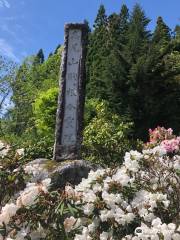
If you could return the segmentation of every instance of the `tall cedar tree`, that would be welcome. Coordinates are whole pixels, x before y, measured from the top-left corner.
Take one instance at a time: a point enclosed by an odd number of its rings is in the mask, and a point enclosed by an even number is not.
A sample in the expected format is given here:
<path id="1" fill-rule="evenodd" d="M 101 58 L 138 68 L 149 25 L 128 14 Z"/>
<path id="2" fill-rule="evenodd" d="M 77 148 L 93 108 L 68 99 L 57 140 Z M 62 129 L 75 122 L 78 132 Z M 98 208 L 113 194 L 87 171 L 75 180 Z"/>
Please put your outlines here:
<path id="1" fill-rule="evenodd" d="M 153 39 L 152 40 L 153 44 L 161 45 L 161 46 L 165 45 L 171 40 L 171 36 L 169 27 L 165 24 L 162 18 L 163 17 L 158 17 L 157 22 L 156 28 L 153 35 Z"/>
<path id="2" fill-rule="evenodd" d="M 175 38 L 180 38 L 180 25 L 176 25 L 174 32 L 175 32 Z"/>
<path id="3" fill-rule="evenodd" d="M 42 49 L 40 49 L 35 57 L 34 62 L 35 65 L 40 64 L 42 64 L 44 61 L 44 54 Z"/>
<path id="4" fill-rule="evenodd" d="M 180 130 L 180 124 L 179 126 L 180 118 L 180 108 L 177 106 L 180 106 L 180 81 L 177 81 L 178 75 L 180 80 L 180 64 L 178 64 L 180 57 L 180 44 L 178 43 L 178 39 L 172 39 L 171 35 L 171 31 L 169 27 L 163 21 L 162 17 L 157 18 L 157 25 L 153 35 L 152 42 L 152 49 L 150 55 L 154 56 L 154 70 L 152 76 L 153 84 L 151 88 L 152 99 L 152 103 L 154 103 L 153 114 L 150 116 L 153 121 L 153 125 L 155 126 L 158 124 L 168 127 L 173 126 L 173 127 L 177 134 Z"/>
<path id="5" fill-rule="evenodd" d="M 145 51 L 143 55 L 138 58 L 137 63 L 133 65 L 130 74 L 131 79 L 134 83 L 134 87 L 131 87 L 130 100 L 132 115 L 135 123 L 136 131 L 136 137 L 144 138 L 147 137 L 143 134 L 150 128 L 155 128 L 158 124 L 166 127 L 170 126 L 170 120 L 172 112 L 169 111 L 169 101 L 172 89 L 168 83 L 167 85 L 166 78 L 163 73 L 165 69 L 164 68 L 164 61 L 168 52 L 168 46 L 171 40 L 170 33 L 170 29 L 166 26 L 161 17 L 158 18 L 158 19 L 156 28 L 152 37 L 152 41 L 149 45 L 150 47 Z M 177 102 L 177 98 L 174 98 L 174 101 Z"/>
<path id="6" fill-rule="evenodd" d="M 35 87 L 39 89 L 41 85 L 43 80 L 40 75 L 40 71 L 39 71 L 41 66 L 44 62 L 44 54 L 42 49 L 40 49 L 36 55 L 35 54 L 34 60 L 32 65 L 30 77 L 32 82 L 33 82 Z"/>
<path id="7" fill-rule="evenodd" d="M 147 29 L 147 26 L 150 20 L 146 17 L 144 12 L 138 4 L 136 4 L 133 9 L 133 11 L 130 17 L 130 21 L 128 31 L 128 41 L 126 47 L 126 56 L 127 60 L 131 66 L 129 71 L 128 82 L 128 108 L 132 117 L 134 121 L 137 134 L 136 138 L 137 137 L 142 137 L 143 132 L 140 131 L 142 127 L 142 121 L 144 118 L 144 96 L 145 94 L 142 87 L 143 83 L 144 72 L 142 67 L 143 65 L 144 58 L 147 54 L 150 38 L 150 33 Z"/>
<path id="8" fill-rule="evenodd" d="M 105 63 L 105 80 L 108 84 L 107 88 L 108 90 L 108 99 L 112 107 L 117 112 L 121 115 L 127 113 L 127 78 L 129 66 L 125 58 L 125 45 L 127 41 L 127 36 L 129 15 L 127 6 L 123 5 L 119 14 L 113 14 L 109 16 L 108 21 L 108 43 L 109 55 Z"/>
<path id="9" fill-rule="evenodd" d="M 17 135 L 21 135 L 25 130 L 27 127 L 29 122 L 32 115 L 32 110 L 31 105 L 32 101 L 32 97 L 34 94 L 34 88 L 30 80 L 29 72 L 32 65 L 32 61 L 28 59 L 27 58 L 19 68 L 14 82 L 12 84 L 12 93 L 13 91 L 12 99 L 14 106 L 14 107 L 11 113 L 12 114 L 11 118 L 13 123 L 11 127 L 12 132 L 13 132 Z"/>
<path id="10" fill-rule="evenodd" d="M 105 9 L 103 5 L 101 5 L 98 12 L 94 25 L 94 31 L 90 34 L 88 51 L 87 56 L 87 97 L 91 98 L 93 97 L 97 98 L 106 99 L 108 94 L 107 91 L 108 91 L 107 84 L 104 79 L 105 66 L 105 62 L 109 52 L 107 46 L 108 37 L 107 24 L 107 17 L 105 11 Z"/>
<path id="11" fill-rule="evenodd" d="M 132 13 L 130 17 L 130 21 L 128 31 L 128 41 L 126 49 L 126 53 L 128 58 L 128 61 L 131 63 L 136 63 L 139 57 L 143 55 L 147 50 L 148 42 L 150 37 L 150 33 L 147 29 L 147 26 L 150 21 L 145 15 L 144 11 L 142 9 L 139 4 L 136 4 L 133 9 Z"/>

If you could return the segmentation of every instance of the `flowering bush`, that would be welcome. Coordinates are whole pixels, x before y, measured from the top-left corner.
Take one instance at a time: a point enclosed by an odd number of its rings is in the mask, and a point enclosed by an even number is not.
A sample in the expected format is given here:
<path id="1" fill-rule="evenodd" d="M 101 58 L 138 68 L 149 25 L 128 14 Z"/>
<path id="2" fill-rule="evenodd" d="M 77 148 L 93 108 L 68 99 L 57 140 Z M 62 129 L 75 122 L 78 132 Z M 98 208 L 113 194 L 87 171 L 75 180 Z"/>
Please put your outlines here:
<path id="1" fill-rule="evenodd" d="M 49 188 L 50 184 L 50 179 L 46 179 L 39 181 L 28 183 L 25 189 L 14 198 L 14 202 L 9 202 L 2 208 L 0 216 L 1 234 L 0 239 L 59 239 L 90 240 L 131 240 L 145 239 L 180 240 L 180 234 L 179 218 L 180 210 L 180 138 L 173 135 L 172 129 L 166 129 L 158 127 L 154 131 L 150 130 L 150 142 L 144 145 L 142 152 L 134 151 L 126 152 L 122 166 L 115 169 L 100 169 L 96 171 L 91 171 L 87 179 L 83 179 L 81 183 L 74 187 L 70 186 L 66 186 L 64 190 L 53 191 Z M 38 170 L 37 165 L 36 168 L 23 168 L 26 172 L 35 175 Z"/>
<path id="2" fill-rule="evenodd" d="M 14 148 L 9 145 L 4 143 L 5 142 L 0 141 L 0 205 L 4 204 L 4 203 L 9 201 L 14 195 L 17 192 L 25 187 L 26 176 L 24 175 L 24 171 L 21 165 L 24 163 L 24 157 L 23 159 L 24 153 L 24 149 L 19 149 L 15 150 Z M 18 168 L 18 171 L 14 170 Z"/>

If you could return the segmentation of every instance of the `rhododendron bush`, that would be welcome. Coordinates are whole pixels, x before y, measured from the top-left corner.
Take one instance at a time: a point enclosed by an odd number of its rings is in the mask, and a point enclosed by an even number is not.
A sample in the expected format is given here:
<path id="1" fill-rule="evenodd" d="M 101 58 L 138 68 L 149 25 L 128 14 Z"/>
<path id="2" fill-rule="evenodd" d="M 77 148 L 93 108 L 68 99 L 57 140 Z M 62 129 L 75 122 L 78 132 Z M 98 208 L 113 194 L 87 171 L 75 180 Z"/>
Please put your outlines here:
<path id="1" fill-rule="evenodd" d="M 96 171 L 91 171 L 87 179 L 82 179 L 82 182 L 76 186 L 67 185 L 64 190 L 60 189 L 55 191 L 51 190 L 51 179 L 47 178 L 42 179 L 38 179 L 38 173 L 43 169 L 39 169 L 37 165 L 30 167 L 24 166 L 23 170 L 28 178 L 25 188 L 19 192 L 15 191 L 13 197 L 5 202 L 4 198 L 0 216 L 0 239 L 63 239 L 86 240 L 117 240 L 121 239 L 128 240 L 145 239 L 180 240 L 180 228 L 179 224 L 180 206 L 180 138 L 173 135 L 172 129 L 167 129 L 159 127 L 149 131 L 150 135 L 150 141 L 144 145 L 142 151 L 139 152 L 134 150 L 126 152 L 122 166 L 115 169 L 100 169 Z"/>

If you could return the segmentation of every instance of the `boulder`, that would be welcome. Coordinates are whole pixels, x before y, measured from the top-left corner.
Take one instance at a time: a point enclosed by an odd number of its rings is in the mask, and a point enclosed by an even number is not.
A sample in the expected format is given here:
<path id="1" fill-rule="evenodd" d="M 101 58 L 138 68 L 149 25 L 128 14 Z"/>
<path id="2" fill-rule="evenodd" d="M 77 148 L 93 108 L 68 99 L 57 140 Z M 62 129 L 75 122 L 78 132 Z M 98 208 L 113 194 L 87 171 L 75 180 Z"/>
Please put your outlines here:
<path id="1" fill-rule="evenodd" d="M 52 182 L 51 189 L 54 190 L 58 188 L 62 188 L 63 189 L 66 184 L 76 185 L 80 183 L 82 179 L 82 178 L 86 178 L 88 177 L 88 173 L 92 170 L 96 170 L 100 167 L 96 165 L 84 160 L 70 160 L 62 162 L 57 162 L 53 160 L 44 159 L 40 158 L 32 161 L 26 164 L 25 167 L 26 168 L 28 172 L 32 173 L 32 181 L 41 181 L 46 178 L 51 178 Z"/>

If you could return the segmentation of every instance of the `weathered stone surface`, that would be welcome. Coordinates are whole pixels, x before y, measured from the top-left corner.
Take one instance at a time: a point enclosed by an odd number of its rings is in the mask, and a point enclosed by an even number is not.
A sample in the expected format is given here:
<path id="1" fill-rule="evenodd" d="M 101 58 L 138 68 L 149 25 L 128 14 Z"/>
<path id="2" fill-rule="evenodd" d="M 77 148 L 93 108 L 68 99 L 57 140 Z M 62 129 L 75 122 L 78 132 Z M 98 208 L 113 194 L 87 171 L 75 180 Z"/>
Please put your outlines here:
<path id="1" fill-rule="evenodd" d="M 58 162 L 46 159 L 37 159 L 25 165 L 31 168 L 31 167 L 37 169 L 36 173 L 34 176 L 34 180 L 39 181 L 37 180 L 42 180 L 49 177 L 52 179 L 52 189 L 62 188 L 68 183 L 73 184 L 71 185 L 76 185 L 81 182 L 82 178 L 87 178 L 90 171 L 91 170 L 97 170 L 99 167 L 96 165 L 84 160 L 71 160 L 62 162 Z"/>
<path id="2" fill-rule="evenodd" d="M 80 151 L 82 139 L 83 117 L 84 104 L 85 92 L 85 81 L 86 77 L 85 62 L 86 53 L 87 37 L 88 30 L 86 24 L 66 24 L 65 27 L 65 34 L 64 51 L 61 66 L 60 88 L 61 90 L 58 100 L 58 105 L 56 118 L 56 122 L 55 141 L 53 159 L 57 161 L 62 161 L 66 159 L 70 160 L 75 159 L 80 159 Z"/>

